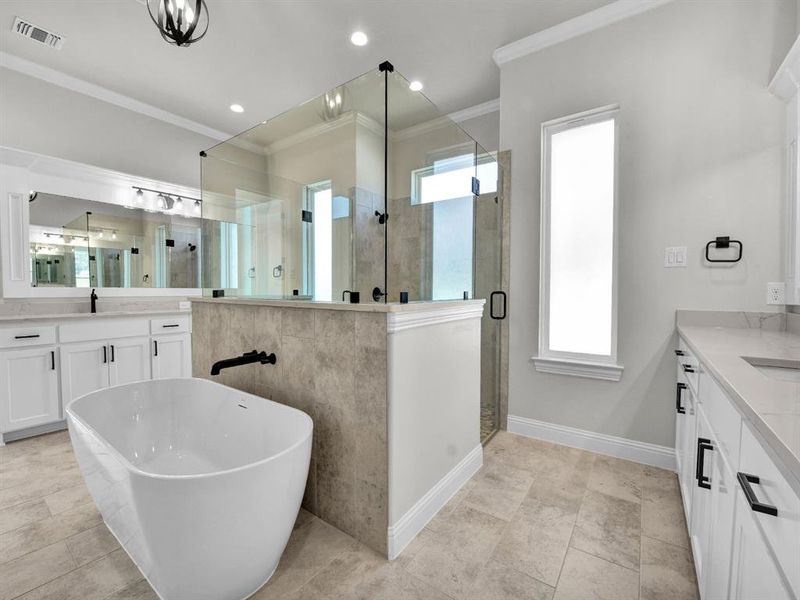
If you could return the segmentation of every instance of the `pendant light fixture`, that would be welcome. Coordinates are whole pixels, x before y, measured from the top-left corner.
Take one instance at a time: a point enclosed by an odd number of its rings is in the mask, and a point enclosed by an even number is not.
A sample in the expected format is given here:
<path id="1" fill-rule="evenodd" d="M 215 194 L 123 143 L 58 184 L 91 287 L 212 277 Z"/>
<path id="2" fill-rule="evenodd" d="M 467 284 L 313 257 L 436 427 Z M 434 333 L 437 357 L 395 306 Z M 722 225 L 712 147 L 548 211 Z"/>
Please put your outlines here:
<path id="1" fill-rule="evenodd" d="M 161 34 L 162 38 L 169 43 L 179 46 L 187 46 L 196 42 L 203 38 L 208 30 L 209 16 L 205 0 L 147 0 L 147 7 L 151 18 Z"/>

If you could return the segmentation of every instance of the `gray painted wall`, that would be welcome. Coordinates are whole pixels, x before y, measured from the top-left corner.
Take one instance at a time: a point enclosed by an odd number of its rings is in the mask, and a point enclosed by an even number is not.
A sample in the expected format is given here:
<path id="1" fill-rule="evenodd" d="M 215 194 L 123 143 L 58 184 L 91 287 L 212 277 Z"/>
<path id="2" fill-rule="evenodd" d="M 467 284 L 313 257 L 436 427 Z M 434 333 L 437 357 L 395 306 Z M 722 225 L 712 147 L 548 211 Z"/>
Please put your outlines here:
<path id="1" fill-rule="evenodd" d="M 210 138 L 5 68 L 0 69 L 0 145 L 11 147 L 183 185 L 200 187 L 200 152 L 218 142 Z"/>
<path id="2" fill-rule="evenodd" d="M 487 151 L 494 152 L 499 149 L 500 125 L 500 111 L 491 112 L 459 123 L 459 125 Z"/>
<path id="3" fill-rule="evenodd" d="M 509 414 L 672 447 L 674 443 L 674 312 L 677 308 L 770 310 L 765 304 L 765 282 L 782 280 L 784 197 L 784 104 L 769 94 L 766 85 L 794 39 L 796 1 L 747 0 L 741 1 L 687 2 L 680 0 L 639 16 L 505 64 L 501 78 L 501 148 L 512 150 L 510 381 Z M 614 103 L 620 104 L 620 159 L 619 356 L 626 369 L 619 383 L 537 373 L 530 359 L 538 350 L 540 128 L 543 121 Z M 711 269 L 704 267 L 700 256 L 707 240 L 727 233 L 744 242 L 744 260 L 734 268 Z M 664 269 L 664 247 L 688 245 L 689 268 Z"/>

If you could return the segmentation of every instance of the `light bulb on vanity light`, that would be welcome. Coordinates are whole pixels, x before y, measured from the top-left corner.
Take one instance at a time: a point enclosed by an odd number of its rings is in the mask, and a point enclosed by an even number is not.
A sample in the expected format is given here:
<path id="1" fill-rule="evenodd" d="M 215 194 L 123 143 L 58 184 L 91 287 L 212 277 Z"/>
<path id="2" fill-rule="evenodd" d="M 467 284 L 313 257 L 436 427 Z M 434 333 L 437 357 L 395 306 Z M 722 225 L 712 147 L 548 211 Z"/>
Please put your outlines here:
<path id="1" fill-rule="evenodd" d="M 137 189 L 136 194 L 136 201 L 141 204 L 143 201 L 143 192 L 141 189 Z"/>
<path id="2" fill-rule="evenodd" d="M 116 231 L 113 231 L 112 234 L 111 238 L 112 240 L 116 240 L 117 239 L 117 235 Z"/>

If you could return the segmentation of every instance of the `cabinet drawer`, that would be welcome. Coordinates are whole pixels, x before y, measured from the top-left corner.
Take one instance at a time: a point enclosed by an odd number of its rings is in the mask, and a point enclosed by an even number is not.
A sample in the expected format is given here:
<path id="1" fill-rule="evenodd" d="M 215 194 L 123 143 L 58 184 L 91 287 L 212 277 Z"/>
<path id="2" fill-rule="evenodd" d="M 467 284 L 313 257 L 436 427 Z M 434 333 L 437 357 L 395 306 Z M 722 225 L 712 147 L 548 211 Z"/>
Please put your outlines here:
<path id="1" fill-rule="evenodd" d="M 20 326 L 0 328 L 0 348 L 12 348 L 33 346 L 38 345 L 53 344 L 56 340 L 56 329 L 54 325 L 32 325 L 30 326 Z"/>
<path id="2" fill-rule="evenodd" d="M 106 340 L 112 338 L 117 338 L 141 336 L 145 336 L 149 334 L 148 320 L 143 318 L 117 319 L 98 318 L 98 319 L 60 325 L 59 330 L 61 343 L 100 340 Z"/>
<path id="3" fill-rule="evenodd" d="M 704 410 L 711 428 L 716 438 L 718 449 L 724 456 L 731 468 L 736 473 L 739 469 L 739 450 L 741 435 L 741 416 L 725 393 L 712 376 L 705 372 L 700 372 L 700 401 L 704 406 Z"/>
<path id="4" fill-rule="evenodd" d="M 759 502 L 773 506 L 777 509 L 777 516 L 754 511 L 745 503 L 753 518 L 763 531 L 765 539 L 771 549 L 796 596 L 800 595 L 800 500 L 780 473 L 778 468 L 747 426 L 742 426 L 740 461 L 739 471 L 759 478 L 759 482 L 749 484 Z M 741 484 L 737 483 L 738 491 L 742 494 Z"/>
<path id="5" fill-rule="evenodd" d="M 150 320 L 150 334 L 156 334 L 183 333 L 187 333 L 191 331 L 191 323 L 189 315 L 181 315 L 179 316 L 155 318 Z"/>
<path id="6" fill-rule="evenodd" d="M 680 375 L 683 374 L 688 385 L 690 385 L 695 394 L 698 395 L 699 381 L 698 377 L 700 369 L 699 362 L 682 338 L 679 338 L 679 342 L 677 354 L 677 368 L 680 382 Z"/>

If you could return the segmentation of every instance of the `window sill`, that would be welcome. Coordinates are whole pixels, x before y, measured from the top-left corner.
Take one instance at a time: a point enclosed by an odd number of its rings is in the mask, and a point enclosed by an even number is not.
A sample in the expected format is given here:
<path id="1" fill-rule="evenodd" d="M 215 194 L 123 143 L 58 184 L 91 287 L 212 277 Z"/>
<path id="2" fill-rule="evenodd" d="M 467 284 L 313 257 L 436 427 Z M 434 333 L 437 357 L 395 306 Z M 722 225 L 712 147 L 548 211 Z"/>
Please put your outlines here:
<path id="1" fill-rule="evenodd" d="M 538 372 L 587 378 L 597 379 L 616 382 L 620 380 L 624 367 L 618 364 L 602 363 L 564 359 L 560 358 L 532 357 L 535 367 Z"/>

